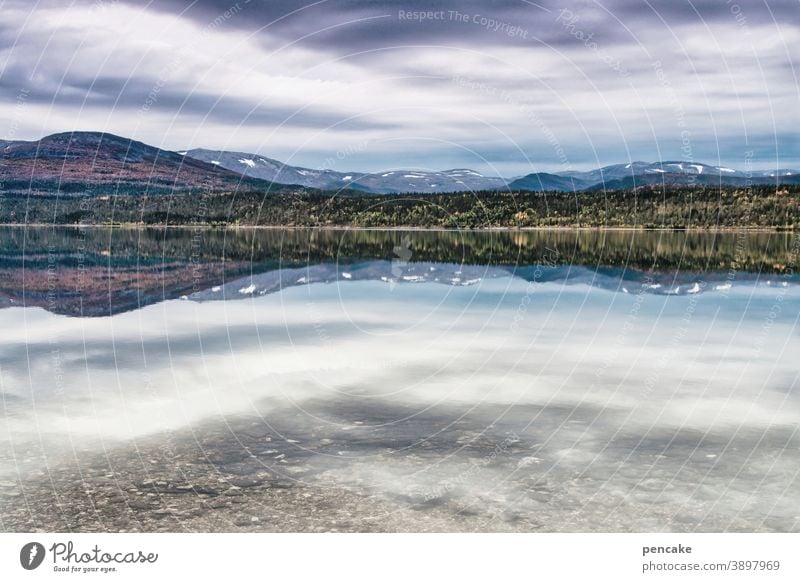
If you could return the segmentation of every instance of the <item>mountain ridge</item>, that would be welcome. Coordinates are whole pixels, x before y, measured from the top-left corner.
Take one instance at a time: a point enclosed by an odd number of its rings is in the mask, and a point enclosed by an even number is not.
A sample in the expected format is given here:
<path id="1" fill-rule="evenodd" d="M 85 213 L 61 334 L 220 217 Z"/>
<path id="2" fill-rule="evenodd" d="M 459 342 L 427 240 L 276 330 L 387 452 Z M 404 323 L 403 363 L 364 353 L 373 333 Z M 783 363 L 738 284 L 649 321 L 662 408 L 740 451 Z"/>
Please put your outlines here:
<path id="1" fill-rule="evenodd" d="M 184 151 L 171 151 L 110 133 L 89 131 L 51 134 L 35 141 L 0 140 L 0 182 L 6 191 L 46 191 L 80 192 L 93 185 L 113 187 L 121 193 L 160 193 L 179 190 L 261 188 L 287 186 L 370 194 L 432 193 L 525 190 L 535 192 L 571 192 L 630 189 L 640 186 L 668 185 L 673 186 L 731 186 L 800 184 L 800 171 L 787 169 L 742 172 L 737 169 L 685 161 L 633 162 L 605 166 L 588 171 L 534 172 L 515 178 L 490 177 L 468 168 L 433 171 L 397 169 L 374 172 L 348 172 L 292 166 L 265 156 L 244 152 L 197 148 Z"/>
<path id="2" fill-rule="evenodd" d="M 430 171 L 395 169 L 369 173 L 321 170 L 292 166 L 268 157 L 245 152 L 218 150 L 195 149 L 186 151 L 186 155 L 252 177 L 256 177 L 276 183 L 296 185 L 331 190 L 350 188 L 373 194 L 382 194 L 412 192 L 419 193 L 440 193 L 494 190 L 526 190 L 536 192 L 553 191 L 568 192 L 624 189 L 661 183 L 672 186 L 715 185 L 731 186 L 795 184 L 800 183 L 800 171 L 788 169 L 744 172 L 731 168 L 686 161 L 633 162 L 605 166 L 588 171 L 534 172 L 514 178 L 487 177 L 474 170 L 464 168 L 439 171 Z"/>

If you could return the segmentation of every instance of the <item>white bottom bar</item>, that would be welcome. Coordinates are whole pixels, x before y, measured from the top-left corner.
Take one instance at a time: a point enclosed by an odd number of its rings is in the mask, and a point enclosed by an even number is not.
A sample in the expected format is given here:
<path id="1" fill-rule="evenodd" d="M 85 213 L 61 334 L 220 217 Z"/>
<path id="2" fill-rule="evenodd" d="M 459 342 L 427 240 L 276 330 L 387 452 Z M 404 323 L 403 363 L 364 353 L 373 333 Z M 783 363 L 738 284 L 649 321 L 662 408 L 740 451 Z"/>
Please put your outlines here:
<path id="1" fill-rule="evenodd" d="M 800 579 L 797 552 L 800 543 L 799 534 L 73 534 L 0 534 L 0 580 L 100 579 L 107 580 L 229 580 L 257 576 L 259 580 L 344 580 L 351 581 L 484 580 L 728 580 L 779 581 Z M 40 543 L 46 552 L 39 566 L 28 572 L 21 563 L 38 559 L 39 549 L 30 557 L 30 542 Z M 145 563 L 117 563 L 133 559 L 145 560 Z"/>

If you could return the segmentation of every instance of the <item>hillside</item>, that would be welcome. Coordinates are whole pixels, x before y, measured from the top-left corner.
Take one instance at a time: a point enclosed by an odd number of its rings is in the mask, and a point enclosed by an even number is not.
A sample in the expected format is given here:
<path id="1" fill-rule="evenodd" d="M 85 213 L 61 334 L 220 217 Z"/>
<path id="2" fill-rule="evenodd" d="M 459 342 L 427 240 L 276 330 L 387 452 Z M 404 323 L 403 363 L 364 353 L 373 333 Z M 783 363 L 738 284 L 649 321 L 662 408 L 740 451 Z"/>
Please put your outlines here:
<path id="1" fill-rule="evenodd" d="M 172 191 L 234 189 L 242 182 L 242 177 L 231 171 L 127 138 L 101 132 L 74 132 L 50 135 L 37 141 L 22 141 L 4 142 L 0 144 L 0 179 L 6 192 L 12 191 L 36 193 L 97 191 L 111 193 L 159 193 Z"/>

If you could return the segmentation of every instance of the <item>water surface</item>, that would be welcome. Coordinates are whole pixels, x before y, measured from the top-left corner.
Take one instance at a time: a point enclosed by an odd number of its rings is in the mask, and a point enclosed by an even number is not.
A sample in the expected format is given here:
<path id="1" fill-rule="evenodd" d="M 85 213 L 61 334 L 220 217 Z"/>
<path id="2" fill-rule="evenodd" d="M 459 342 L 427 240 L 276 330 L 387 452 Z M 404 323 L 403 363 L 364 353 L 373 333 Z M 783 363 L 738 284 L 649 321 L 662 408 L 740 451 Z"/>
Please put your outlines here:
<path id="1" fill-rule="evenodd" d="M 548 231 L 489 232 L 209 230 L 3 229 L 0 268 L 0 383 L 4 411 L 0 424 L 0 523 L 4 530 L 287 531 L 797 531 L 800 512 L 798 441 L 798 318 L 797 238 L 787 234 Z"/>

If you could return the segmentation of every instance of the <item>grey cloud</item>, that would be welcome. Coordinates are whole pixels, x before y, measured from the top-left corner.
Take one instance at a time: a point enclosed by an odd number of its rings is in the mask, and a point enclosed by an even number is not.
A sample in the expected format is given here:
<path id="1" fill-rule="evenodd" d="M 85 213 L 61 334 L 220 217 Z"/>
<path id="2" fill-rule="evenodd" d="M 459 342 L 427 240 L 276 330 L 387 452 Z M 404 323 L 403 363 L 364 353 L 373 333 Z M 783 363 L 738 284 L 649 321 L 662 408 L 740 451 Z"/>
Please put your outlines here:
<path id="1" fill-rule="evenodd" d="M 50 104 L 54 106 L 89 107 L 130 110 L 134 114 L 160 113 L 195 116 L 210 121 L 236 125 L 267 126 L 284 125 L 290 127 L 316 128 L 334 126 L 340 130 L 391 129 L 392 125 L 362 117 L 351 118 L 349 113 L 326 110 L 322 108 L 302 109 L 230 96 L 193 91 L 189 88 L 160 82 L 158 78 L 98 76 L 94 78 L 71 75 L 58 84 L 54 75 L 45 82 L 32 82 L 23 67 L 10 67 L 0 79 L 0 98 L 13 103 L 22 87 L 26 89 L 26 103 Z"/>
<path id="2" fill-rule="evenodd" d="M 310 2 L 286 0 L 258 1 L 199 0 L 187 8 L 186 3 L 175 0 L 155 0 L 149 5 L 154 9 L 190 18 L 203 27 L 220 20 L 227 10 L 235 13 L 219 27 L 263 32 L 291 41 L 303 38 L 302 43 L 342 53 L 397 45 L 422 44 L 499 44 L 518 45 L 522 42 L 544 42 L 558 47 L 581 42 L 562 30 L 567 20 L 573 23 L 572 31 L 578 30 L 605 44 L 632 43 L 657 31 L 663 34 L 668 28 L 701 22 L 740 25 L 775 23 L 800 25 L 800 11 L 794 0 L 772 0 L 767 3 L 728 3 L 715 0 L 655 0 L 649 3 L 638 0 L 613 0 L 600 6 L 594 3 L 514 0 L 505 0 L 489 3 L 477 0 L 450 0 L 397 2 L 392 0 L 358 0 Z M 443 19 L 421 21 L 400 17 L 400 12 L 443 11 Z M 508 34 L 508 29 L 481 25 L 481 16 L 521 30 L 516 34 Z M 454 16 L 456 12 L 469 17 L 465 23 Z"/>
<path id="3" fill-rule="evenodd" d="M 624 22 L 658 24 L 672 26 L 702 22 L 711 23 L 753 24 L 778 23 L 800 25 L 800 13 L 796 0 L 771 0 L 763 2 L 730 2 L 715 0 L 652 0 L 648 3 L 637 0 L 617 0 L 608 4 L 610 12 Z"/>
<path id="4" fill-rule="evenodd" d="M 12 25 L 5 23 L 0 23 L 0 51 L 6 50 L 14 46 L 17 38 L 18 32 Z"/>
<path id="5" fill-rule="evenodd" d="M 224 0 L 204 0 L 195 3 L 184 14 L 201 26 L 208 26 L 235 5 L 237 13 L 223 23 L 220 29 L 232 28 L 256 31 L 291 42 L 302 38 L 302 44 L 341 53 L 365 51 L 383 47 L 419 44 L 520 44 L 523 32 L 529 41 L 543 35 L 557 42 L 560 38 L 549 34 L 556 13 L 550 0 L 533 3 L 522 0 L 506 0 L 490 3 L 471 0 L 458 2 L 454 0 L 429 2 L 420 1 L 398 2 L 389 0 L 301 2 L 283 0 L 275 2 L 240 2 L 232 4 Z M 172 0 L 156 0 L 151 7 L 173 14 L 184 10 L 184 3 Z M 443 19 L 419 20 L 403 14 L 415 12 L 443 12 Z M 497 22 L 498 29 L 472 22 L 472 17 L 485 17 Z M 461 21 L 455 14 L 467 15 L 468 22 Z M 519 27 L 517 33 L 509 34 L 509 27 Z"/>
<path id="6" fill-rule="evenodd" d="M 98 120 L 113 107 L 130 114 L 147 113 L 183 118 L 163 140 L 175 144 L 176 133 L 209 121 L 231 129 L 254 128 L 244 139 L 257 144 L 261 127 L 327 128 L 326 141 L 304 144 L 303 164 L 316 167 L 332 154 L 322 149 L 346 140 L 334 130 L 375 131 L 386 141 L 372 144 L 362 157 L 377 168 L 407 164 L 435 168 L 467 165 L 457 161 L 470 148 L 498 165 L 521 157 L 519 146 L 531 160 L 557 168 L 559 157 L 540 129 L 529 124 L 521 107 L 465 89 L 458 93 L 448 62 L 534 109 L 556 135 L 571 163 L 595 165 L 595 157 L 652 159 L 681 157 L 675 109 L 690 123 L 696 160 L 737 159 L 749 144 L 765 160 L 800 159 L 798 139 L 788 132 L 771 127 L 770 100 L 778 129 L 798 119 L 785 105 L 797 94 L 796 45 L 768 47 L 731 60 L 730 32 L 747 41 L 744 32 L 760 27 L 754 45 L 772 30 L 796 35 L 800 20 L 797 0 L 770 0 L 760 3 L 713 0 L 613 0 L 605 3 L 508 0 L 493 2 L 443 0 L 377 1 L 333 0 L 318 2 L 242 0 L 154 0 L 145 7 L 135 0 L 118 0 L 135 7 L 192 21 L 198 28 L 210 28 L 224 42 L 236 32 L 253 33 L 255 58 L 270 55 L 269 74 L 296 76 L 294 47 L 313 49 L 324 60 L 346 55 L 353 96 L 361 79 L 401 97 L 419 97 L 420 113 L 405 116 L 394 100 L 385 122 L 380 113 L 345 121 L 355 110 L 356 99 L 302 109 L 303 97 L 297 107 L 234 94 L 236 87 L 207 85 L 195 92 L 191 80 L 159 82 L 159 73 L 169 57 L 159 52 L 143 66 L 94 77 L 91 63 L 67 61 L 72 50 L 82 41 L 92 42 L 81 30 L 39 31 L 35 15 L 25 22 L 22 44 L 13 47 L 23 20 L 0 22 L 0 98 L 12 104 L 25 87 L 26 103 L 52 105 L 56 113 L 89 108 Z M 524 30 L 525 38 L 452 18 L 422 22 L 399 18 L 399 11 L 457 11 L 470 17 L 478 14 Z M 407 138 L 411 127 L 423 137 L 455 141 L 465 149 L 430 144 L 398 152 L 396 137 Z M 75 4 L 103 7 L 117 2 L 43 0 L 35 6 L 68 10 Z M 648 101 L 661 86 L 652 61 L 661 61 L 669 86 L 664 87 L 657 104 Z M 417 52 L 390 49 L 416 45 L 452 47 L 422 51 L 419 63 L 407 57 Z M 708 50 L 684 54 L 680 43 L 701 43 L 708 35 Z M 624 77 L 604 62 L 601 51 L 621 60 Z M 449 99 L 461 118 L 438 114 L 438 108 Z M 225 142 L 227 136 L 200 134 L 197 138 L 206 144 Z M 21 0 L 2 4 L 17 11 L 36 9 Z M 276 151 L 295 152 L 296 143 L 276 142 Z M 481 120 L 494 123 L 511 137 L 490 129 Z M 371 95 L 362 107 L 377 109 Z M 599 48 L 587 46 L 587 35 Z M 130 46 L 121 38 L 120 51 Z M 299 59 L 307 66 L 308 54 Z M 381 81 L 408 76 L 401 81 Z"/>

